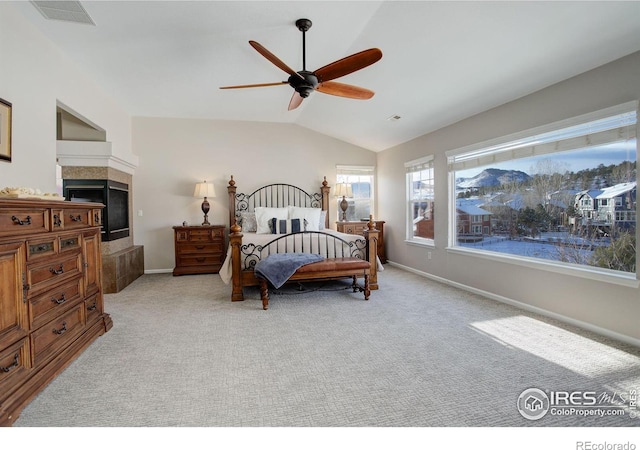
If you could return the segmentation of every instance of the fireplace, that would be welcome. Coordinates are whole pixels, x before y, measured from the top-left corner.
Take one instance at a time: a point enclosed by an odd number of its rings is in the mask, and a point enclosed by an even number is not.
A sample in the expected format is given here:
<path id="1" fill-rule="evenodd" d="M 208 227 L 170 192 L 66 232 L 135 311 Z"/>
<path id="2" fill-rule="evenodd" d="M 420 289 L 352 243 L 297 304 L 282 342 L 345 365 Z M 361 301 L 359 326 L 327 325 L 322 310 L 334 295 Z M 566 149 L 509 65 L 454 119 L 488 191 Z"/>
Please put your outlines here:
<path id="1" fill-rule="evenodd" d="M 123 238 L 128 237 L 130 233 L 129 226 L 129 190 L 127 184 L 110 180 L 65 179 L 63 182 L 63 194 L 66 200 L 80 202 L 96 202 L 104 204 L 101 233 L 103 242 L 111 241 Z"/>

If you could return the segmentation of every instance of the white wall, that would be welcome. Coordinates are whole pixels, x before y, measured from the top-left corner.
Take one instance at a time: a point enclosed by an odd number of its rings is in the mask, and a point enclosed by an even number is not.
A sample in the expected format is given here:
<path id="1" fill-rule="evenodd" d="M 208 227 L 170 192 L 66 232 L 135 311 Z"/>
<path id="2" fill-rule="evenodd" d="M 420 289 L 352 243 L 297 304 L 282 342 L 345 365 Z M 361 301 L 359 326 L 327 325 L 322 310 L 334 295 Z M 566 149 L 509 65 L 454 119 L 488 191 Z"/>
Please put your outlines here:
<path id="1" fill-rule="evenodd" d="M 135 117 L 133 121 L 133 147 L 139 159 L 139 166 L 135 174 L 134 207 L 134 243 L 145 247 L 145 272 L 167 271 L 174 267 L 174 233 L 172 227 L 185 221 L 195 226 L 202 223 L 201 199 L 193 197 L 195 183 L 205 180 L 215 183 L 216 197 L 210 201 L 209 223 L 228 225 L 229 218 L 227 185 L 232 174 L 237 183 L 238 192 L 250 193 L 261 186 L 272 183 L 286 183 L 298 186 L 310 193 L 318 191 L 325 175 L 330 186 L 335 186 L 336 164 L 375 165 L 376 153 L 314 132 L 299 126 L 287 124 L 205 120 L 146 118 Z M 330 220 L 336 221 L 335 209 L 331 211 Z"/>
<path id="2" fill-rule="evenodd" d="M 0 189 L 7 186 L 17 186 L 37 188 L 45 192 L 56 192 L 56 104 L 61 102 L 108 131 L 107 140 L 112 142 L 113 154 L 124 160 L 131 159 L 131 123 L 129 115 L 84 73 L 61 53 L 56 47 L 37 30 L 8 2 L 0 2 L 0 97 L 12 103 L 13 109 L 12 143 L 13 159 L 11 163 L 0 161 Z"/>
<path id="3" fill-rule="evenodd" d="M 446 151 L 485 141 L 627 102 L 640 99 L 640 52 L 629 56 L 494 109 L 488 111 L 378 154 L 378 202 L 379 218 L 386 221 L 385 234 L 388 258 L 392 261 L 424 273 L 488 293 L 504 300 L 520 302 L 534 309 L 538 308 L 581 324 L 589 324 L 603 332 L 640 344 L 640 290 L 635 282 L 635 287 L 628 287 L 581 277 L 556 273 L 447 251 L 447 214 L 448 208 Z M 404 162 L 431 154 L 435 155 L 436 204 L 435 247 L 428 249 L 405 244 L 405 203 L 397 200 L 405 197 L 405 183 Z M 427 259 L 427 251 L 431 251 L 432 259 Z"/>

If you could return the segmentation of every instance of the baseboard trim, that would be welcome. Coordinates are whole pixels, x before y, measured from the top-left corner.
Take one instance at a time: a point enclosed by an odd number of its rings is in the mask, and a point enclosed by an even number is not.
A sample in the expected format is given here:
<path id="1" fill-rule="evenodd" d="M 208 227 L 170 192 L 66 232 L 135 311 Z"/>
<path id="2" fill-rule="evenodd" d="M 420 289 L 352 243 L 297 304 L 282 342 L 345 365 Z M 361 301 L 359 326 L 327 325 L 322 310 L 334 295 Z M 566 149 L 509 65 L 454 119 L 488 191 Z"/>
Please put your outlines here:
<path id="1" fill-rule="evenodd" d="M 173 269 L 150 269 L 144 271 L 144 274 L 157 274 L 168 273 L 172 273 Z"/>
<path id="2" fill-rule="evenodd" d="M 511 305 L 527 311 L 558 320 L 565 323 L 593 332 L 597 334 L 635 346 L 640 348 L 640 340 L 605 328 L 599 327 L 590 323 L 581 321 L 537 307 L 473 287 L 431 274 L 388 260 L 389 265 L 441 283 L 483 296 L 499 302 Z"/>

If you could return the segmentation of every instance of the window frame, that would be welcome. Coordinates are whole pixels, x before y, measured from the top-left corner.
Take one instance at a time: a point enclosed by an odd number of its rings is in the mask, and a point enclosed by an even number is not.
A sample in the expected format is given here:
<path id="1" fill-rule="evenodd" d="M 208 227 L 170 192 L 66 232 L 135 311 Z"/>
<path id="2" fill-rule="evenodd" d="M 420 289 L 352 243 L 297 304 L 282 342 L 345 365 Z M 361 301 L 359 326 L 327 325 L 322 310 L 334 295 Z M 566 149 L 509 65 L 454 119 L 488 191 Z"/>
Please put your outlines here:
<path id="1" fill-rule="evenodd" d="M 640 151 L 640 141 L 638 137 L 640 129 L 640 115 L 638 100 L 619 105 L 563 120 L 471 145 L 444 152 L 447 158 L 448 188 L 448 235 L 446 251 L 453 254 L 469 255 L 494 261 L 504 262 L 529 268 L 545 270 L 630 287 L 636 288 L 640 287 L 640 265 L 636 265 L 636 273 L 625 272 L 583 265 L 490 251 L 457 245 L 456 238 L 456 194 L 455 171 L 452 167 L 452 161 L 455 157 L 477 153 L 482 153 L 483 149 L 506 147 L 515 142 L 530 139 L 538 135 L 552 132 L 602 119 L 635 111 L 636 115 L 635 133 L 636 145 L 636 162 Z M 636 248 L 636 261 L 640 260 L 640 248 Z M 636 226 L 636 242 L 640 236 L 640 229 Z M 588 200 L 589 205 L 593 205 L 593 200 L 589 198 L 580 201 Z M 636 209 L 636 224 L 640 215 Z M 640 177 L 640 173 L 636 175 L 636 183 Z M 514 160 L 519 158 L 511 158 L 507 160 Z"/>
<path id="2" fill-rule="evenodd" d="M 376 180 L 376 166 L 350 165 L 336 165 L 336 183 L 344 182 L 342 177 L 355 176 L 370 176 L 370 187 L 369 208 L 370 214 L 376 221 L 376 204 L 375 200 Z M 342 199 L 337 199 L 334 205 L 338 218 L 342 217 L 342 211 L 339 205 L 341 200 Z M 356 217 L 352 219 L 357 222 L 362 218 Z"/>
<path id="3" fill-rule="evenodd" d="M 427 238 L 414 235 L 413 226 L 413 204 L 411 174 L 419 171 L 409 169 L 429 164 L 432 175 L 433 197 L 433 203 L 435 207 L 435 193 L 436 185 L 435 180 L 436 176 L 435 171 L 435 155 L 429 155 L 413 160 L 404 163 L 405 171 L 405 185 L 406 189 L 405 200 L 406 207 L 405 216 L 405 242 L 414 245 L 431 247 L 435 247 L 435 232 L 433 238 Z M 432 219 L 435 221 L 435 212 Z"/>

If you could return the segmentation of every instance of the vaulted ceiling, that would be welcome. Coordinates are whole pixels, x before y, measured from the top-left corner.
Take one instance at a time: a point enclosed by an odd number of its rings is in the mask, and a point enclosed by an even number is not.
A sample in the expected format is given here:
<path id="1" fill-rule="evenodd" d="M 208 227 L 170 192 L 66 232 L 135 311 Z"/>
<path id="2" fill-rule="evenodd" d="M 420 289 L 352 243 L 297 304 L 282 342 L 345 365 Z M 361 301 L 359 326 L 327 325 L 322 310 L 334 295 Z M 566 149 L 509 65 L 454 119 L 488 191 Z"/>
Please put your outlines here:
<path id="1" fill-rule="evenodd" d="M 640 50 L 640 1 L 533 1 L 189 1 L 85 1 L 81 3 L 96 26 L 44 18 L 30 2 L 21 1 L 14 5 L 40 30 L 134 116 L 219 119 L 293 123 L 374 151 L 383 150 Z M 248 45 L 249 40 L 257 41 L 295 71 L 302 70 L 302 33 L 294 26 L 298 18 L 308 18 L 314 23 L 306 35 L 306 69 L 313 70 L 358 51 L 374 47 L 383 50 L 380 62 L 336 80 L 376 91 L 371 100 L 355 100 L 314 92 L 296 110 L 286 110 L 293 91 L 288 85 L 220 91 L 219 86 L 286 81 L 288 75 Z"/>

